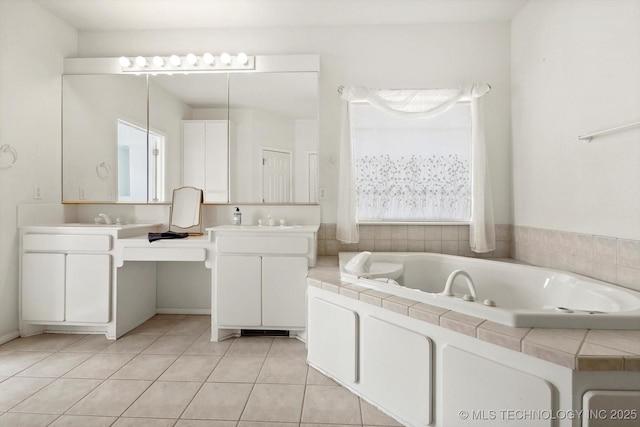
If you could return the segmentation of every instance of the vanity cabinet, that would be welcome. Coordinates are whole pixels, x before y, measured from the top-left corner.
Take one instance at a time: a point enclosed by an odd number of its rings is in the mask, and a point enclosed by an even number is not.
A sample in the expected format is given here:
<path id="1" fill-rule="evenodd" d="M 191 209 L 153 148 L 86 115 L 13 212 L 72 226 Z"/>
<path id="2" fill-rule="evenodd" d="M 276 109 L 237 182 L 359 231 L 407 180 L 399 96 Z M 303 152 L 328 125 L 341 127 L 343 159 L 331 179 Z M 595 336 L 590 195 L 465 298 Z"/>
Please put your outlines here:
<path id="1" fill-rule="evenodd" d="M 23 256 L 22 305 L 22 318 L 26 321 L 40 321 L 104 323 L 109 321 L 109 296 L 111 263 L 109 255 L 89 254 L 27 253 Z"/>
<path id="2" fill-rule="evenodd" d="M 26 234 L 22 240 L 23 251 L 21 263 L 21 317 L 23 321 L 37 323 L 60 322 L 89 323 L 107 323 L 110 319 L 110 296 L 112 263 L 111 256 L 108 252 L 111 248 L 111 237 L 106 235 L 78 235 Z"/>
<path id="3" fill-rule="evenodd" d="M 218 256 L 217 261 L 217 291 L 216 298 L 218 302 L 217 321 L 220 326 L 263 327 L 303 329 L 305 325 L 305 281 L 308 269 L 307 259 L 303 257 Z"/>
<path id="4" fill-rule="evenodd" d="M 309 267 L 315 265 L 316 255 L 316 237 L 318 226 L 312 226 L 265 227 L 257 226 L 219 226 L 206 229 L 211 233 L 216 260 L 212 277 L 212 312 L 212 340 L 218 340 L 218 329 L 229 330 L 245 329 L 286 330 L 304 333 L 306 326 L 306 311 L 305 307 L 306 279 Z"/>
<path id="5" fill-rule="evenodd" d="M 190 120 L 182 122 L 183 128 L 183 185 L 203 189 L 205 203 L 225 203 L 229 202 L 228 185 L 229 170 L 228 165 L 228 146 L 227 135 L 229 122 L 225 120 Z"/>

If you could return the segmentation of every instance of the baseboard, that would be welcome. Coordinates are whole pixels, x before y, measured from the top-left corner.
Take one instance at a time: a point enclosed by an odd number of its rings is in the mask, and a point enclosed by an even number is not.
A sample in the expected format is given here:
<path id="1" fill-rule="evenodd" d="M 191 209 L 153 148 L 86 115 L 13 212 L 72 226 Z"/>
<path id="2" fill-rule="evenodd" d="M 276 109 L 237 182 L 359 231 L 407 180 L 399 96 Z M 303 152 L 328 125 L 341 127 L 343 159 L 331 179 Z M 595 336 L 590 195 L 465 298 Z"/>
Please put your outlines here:
<path id="1" fill-rule="evenodd" d="M 19 331 L 16 330 L 16 331 L 10 333 L 3 336 L 0 336 L 0 345 L 10 341 L 14 339 L 19 337 L 20 335 Z"/>
<path id="2" fill-rule="evenodd" d="M 156 307 L 156 314 L 177 314 L 200 315 L 211 315 L 211 309 L 201 309 L 179 308 L 160 308 Z"/>

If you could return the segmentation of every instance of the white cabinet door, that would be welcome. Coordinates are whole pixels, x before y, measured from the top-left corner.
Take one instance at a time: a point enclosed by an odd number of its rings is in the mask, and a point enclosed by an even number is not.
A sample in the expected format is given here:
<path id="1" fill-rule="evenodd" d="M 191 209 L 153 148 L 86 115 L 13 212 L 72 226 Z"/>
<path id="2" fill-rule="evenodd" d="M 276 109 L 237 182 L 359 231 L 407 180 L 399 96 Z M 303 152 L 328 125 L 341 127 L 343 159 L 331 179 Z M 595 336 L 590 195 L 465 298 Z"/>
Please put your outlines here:
<path id="1" fill-rule="evenodd" d="M 313 298 L 309 300 L 308 361 L 326 372 L 335 378 L 346 383 L 355 383 L 358 379 L 358 367 L 357 363 L 358 351 L 358 339 L 359 317 L 357 313 L 351 310 L 318 298 Z"/>
<path id="2" fill-rule="evenodd" d="M 71 322 L 105 323 L 109 321 L 111 265 L 109 254 L 68 254 L 66 260 L 66 313 L 65 320 Z"/>
<path id="3" fill-rule="evenodd" d="M 637 427 L 640 423 L 640 391 L 606 390 L 591 390 L 583 394 L 583 406 L 582 427 L 605 427 L 609 426 L 620 427 Z"/>
<path id="4" fill-rule="evenodd" d="M 507 427 L 515 425 L 513 420 L 499 411 L 516 409 L 524 413 L 545 412 L 549 414 L 555 414 L 557 402 L 555 388 L 544 379 L 455 347 L 446 344 L 441 353 L 443 388 L 441 397 L 442 411 L 441 417 L 444 426 L 474 427 L 479 425 L 502 426 Z M 557 425 L 553 417 L 530 418 L 518 419 L 517 426 L 530 427 L 553 426 Z M 469 416 L 461 419 L 460 413 Z"/>
<path id="5" fill-rule="evenodd" d="M 205 147 L 205 175 L 204 198 L 204 202 L 213 202 L 224 203 L 228 202 L 228 156 L 227 125 L 227 121 L 218 121 L 214 122 L 205 122 L 205 129 L 206 138 Z"/>
<path id="6" fill-rule="evenodd" d="M 307 257 L 263 257 L 262 262 L 262 326 L 279 327 L 305 327 L 305 308 L 306 278 L 308 270 Z"/>
<path id="7" fill-rule="evenodd" d="M 360 360 L 361 366 L 361 383 L 367 395 L 377 402 L 382 403 L 387 410 L 416 426 L 425 426 L 431 424 L 432 402 L 431 370 L 432 360 L 431 339 L 420 334 L 371 316 L 367 316 L 363 320 Z"/>
<path id="8" fill-rule="evenodd" d="M 229 326 L 261 326 L 261 312 L 261 258 L 257 256 L 218 256 L 216 264 L 216 318 L 218 325 Z"/>
<path id="9" fill-rule="evenodd" d="M 22 255 L 22 280 L 21 285 L 22 319 L 26 321 L 64 321 L 65 311 L 65 254 L 41 253 L 30 253 Z"/>

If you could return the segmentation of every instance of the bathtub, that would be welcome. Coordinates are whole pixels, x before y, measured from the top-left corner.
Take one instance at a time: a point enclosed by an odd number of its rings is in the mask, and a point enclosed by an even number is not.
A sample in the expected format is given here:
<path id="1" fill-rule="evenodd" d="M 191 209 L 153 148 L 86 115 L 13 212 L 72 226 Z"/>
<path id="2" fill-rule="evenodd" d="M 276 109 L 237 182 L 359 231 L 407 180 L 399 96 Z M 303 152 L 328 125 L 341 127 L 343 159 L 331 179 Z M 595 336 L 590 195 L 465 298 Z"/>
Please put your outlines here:
<path id="1" fill-rule="evenodd" d="M 402 264 L 402 274 L 389 284 L 380 279 L 363 278 L 348 272 L 343 268 L 356 252 L 344 252 L 339 254 L 341 280 L 355 284 L 506 325 L 516 327 L 607 329 L 640 329 L 640 293 L 601 281 L 565 272 L 514 263 L 429 253 L 371 253 L 370 263 Z M 464 301 L 463 296 L 471 293 L 461 274 L 453 280 L 453 297 L 441 294 L 449 277 L 455 270 L 463 270 L 471 278 L 477 292 L 476 301 Z"/>

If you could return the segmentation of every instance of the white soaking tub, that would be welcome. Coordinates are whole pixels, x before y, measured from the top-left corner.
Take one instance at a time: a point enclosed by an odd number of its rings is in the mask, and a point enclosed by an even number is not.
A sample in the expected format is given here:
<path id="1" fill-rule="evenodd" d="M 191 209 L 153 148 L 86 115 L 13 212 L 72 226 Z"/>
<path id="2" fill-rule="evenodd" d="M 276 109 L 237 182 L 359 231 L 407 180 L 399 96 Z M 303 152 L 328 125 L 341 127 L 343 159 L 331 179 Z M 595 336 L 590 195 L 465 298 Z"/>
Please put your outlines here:
<path id="1" fill-rule="evenodd" d="M 521 327 L 608 329 L 640 329 L 640 293 L 608 283 L 570 273 L 514 263 L 429 253 L 375 253 L 360 255 L 360 259 L 367 258 L 363 271 L 346 270 L 345 266 L 357 253 L 344 252 L 339 254 L 341 276 L 342 280 L 421 302 L 441 307 L 510 326 Z M 464 277 L 466 273 L 470 278 L 477 295 L 474 301 L 465 300 L 473 293 Z M 450 277 L 452 296 L 443 295 L 447 282 Z M 385 280 L 384 268 L 389 268 L 391 280 Z M 367 278 L 369 269 L 376 272 L 372 277 Z M 453 277 L 452 273 L 462 270 Z"/>

